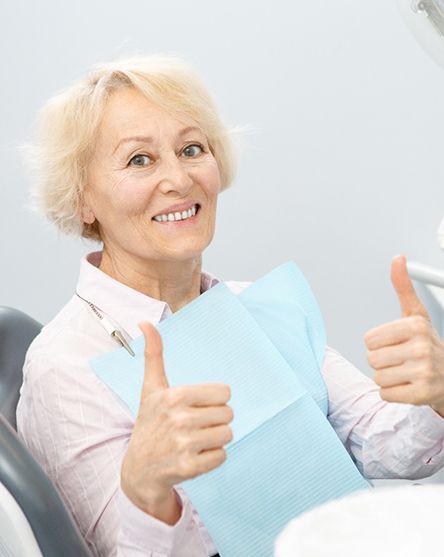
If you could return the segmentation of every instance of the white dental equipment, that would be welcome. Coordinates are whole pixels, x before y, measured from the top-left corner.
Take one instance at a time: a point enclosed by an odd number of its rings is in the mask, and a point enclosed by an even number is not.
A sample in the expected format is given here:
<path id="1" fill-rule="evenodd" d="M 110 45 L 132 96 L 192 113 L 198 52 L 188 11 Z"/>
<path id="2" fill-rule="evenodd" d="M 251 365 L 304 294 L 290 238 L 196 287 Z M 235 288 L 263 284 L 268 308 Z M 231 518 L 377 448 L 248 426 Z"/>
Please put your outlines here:
<path id="1" fill-rule="evenodd" d="M 397 4 L 406 23 L 418 42 L 431 57 L 435 62 L 444 67 L 444 0 L 397 0 Z M 438 241 L 441 248 L 444 249 L 444 217 L 438 228 Z"/>
<path id="2" fill-rule="evenodd" d="M 444 67 L 444 0 L 397 0 L 398 7 L 407 25 L 419 43 L 430 56 L 440 65 Z"/>

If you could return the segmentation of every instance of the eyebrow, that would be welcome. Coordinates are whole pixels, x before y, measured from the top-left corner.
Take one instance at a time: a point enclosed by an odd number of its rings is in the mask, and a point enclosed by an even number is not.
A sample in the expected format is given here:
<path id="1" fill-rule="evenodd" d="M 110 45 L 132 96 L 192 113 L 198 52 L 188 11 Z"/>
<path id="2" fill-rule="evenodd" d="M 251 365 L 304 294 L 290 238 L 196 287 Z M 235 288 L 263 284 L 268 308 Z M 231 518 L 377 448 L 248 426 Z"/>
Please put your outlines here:
<path id="1" fill-rule="evenodd" d="M 136 142 L 153 143 L 153 136 L 129 136 L 131 137 L 122 138 L 117 144 L 113 152 L 113 155 L 123 144 L 131 142 Z M 200 128 L 196 126 L 189 126 L 182 129 L 178 132 L 178 138 L 192 131 L 196 131 L 203 132 Z"/>

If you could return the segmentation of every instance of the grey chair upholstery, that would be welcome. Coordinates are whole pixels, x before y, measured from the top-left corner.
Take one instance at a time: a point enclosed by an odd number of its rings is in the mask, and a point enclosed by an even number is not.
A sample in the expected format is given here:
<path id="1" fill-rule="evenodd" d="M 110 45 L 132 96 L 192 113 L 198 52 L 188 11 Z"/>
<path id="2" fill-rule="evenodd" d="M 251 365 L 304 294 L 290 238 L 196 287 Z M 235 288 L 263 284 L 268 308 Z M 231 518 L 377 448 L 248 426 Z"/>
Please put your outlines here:
<path id="1" fill-rule="evenodd" d="M 40 331 L 42 326 L 38 322 L 19 310 L 3 306 L 0 306 L 0 412 L 16 430 L 16 408 L 19 397 L 19 392 L 22 382 L 22 370 L 26 352 L 31 342 Z"/>
<path id="2" fill-rule="evenodd" d="M 37 462 L 22 443 L 14 430 L 6 420 L 0 415 L 0 482 L 9 492 L 18 504 L 26 518 L 31 528 L 38 546 L 44 557 L 91 557 L 91 554 L 80 534 L 70 514 L 67 510 L 58 493 Z M 0 524 L 0 548 L 3 545 Z M 0 497 L 0 509 L 2 504 Z"/>
<path id="3" fill-rule="evenodd" d="M 22 378 L 22 370 L 26 352 L 29 345 L 41 329 L 41 325 L 29 316 L 12 308 L 0 306 L 0 495 L 0 515 L 9 520 L 11 526 L 16 526 L 13 516 L 17 519 L 24 515 L 26 529 L 30 534 L 28 541 L 29 553 L 24 551 L 23 540 L 19 539 L 20 535 L 20 525 L 17 532 L 6 531 L 9 525 L 0 523 L 0 555 L 15 556 L 14 548 L 21 547 L 17 557 L 40 554 L 44 557 L 91 557 L 91 553 L 81 536 L 74 521 L 55 488 L 40 466 L 18 437 L 16 430 L 16 410 Z M 15 502 L 20 511 L 16 513 Z M 38 548 L 31 552 L 32 547 Z"/>

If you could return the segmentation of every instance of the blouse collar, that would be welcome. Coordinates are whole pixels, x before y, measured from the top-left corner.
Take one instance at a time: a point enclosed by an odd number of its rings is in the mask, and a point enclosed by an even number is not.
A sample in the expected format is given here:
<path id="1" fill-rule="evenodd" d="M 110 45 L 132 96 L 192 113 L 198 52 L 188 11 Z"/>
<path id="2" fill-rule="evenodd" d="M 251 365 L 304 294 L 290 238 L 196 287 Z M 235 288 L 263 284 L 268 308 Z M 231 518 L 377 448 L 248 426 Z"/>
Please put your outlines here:
<path id="1" fill-rule="evenodd" d="M 120 327 L 122 327 L 133 339 L 141 334 L 138 323 L 145 320 L 149 321 L 155 324 L 173 314 L 171 309 L 166 302 L 152 298 L 114 279 L 99 269 L 102 256 L 101 251 L 88 254 L 82 258 L 76 293 L 82 298 L 93 304 Z M 217 278 L 206 272 L 201 273 L 201 292 L 205 292 L 219 282 Z"/>

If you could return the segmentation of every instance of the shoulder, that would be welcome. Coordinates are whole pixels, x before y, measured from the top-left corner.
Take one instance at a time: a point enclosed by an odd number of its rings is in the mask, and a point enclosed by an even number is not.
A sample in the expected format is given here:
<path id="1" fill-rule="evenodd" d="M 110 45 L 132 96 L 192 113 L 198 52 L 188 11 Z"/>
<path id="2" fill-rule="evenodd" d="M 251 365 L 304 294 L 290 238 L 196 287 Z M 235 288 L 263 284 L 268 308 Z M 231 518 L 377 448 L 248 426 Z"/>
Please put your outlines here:
<path id="1" fill-rule="evenodd" d="M 88 307 L 80 302 L 77 297 L 73 297 L 49 323 L 45 325 L 31 344 L 27 352 L 23 372 L 26 379 L 35 379 L 44 372 L 51 370 L 62 370 L 67 374 L 71 368 L 77 373 L 92 358 L 107 349 L 112 350 L 115 346 L 110 337 L 104 331 L 97 319 L 93 317 Z"/>
<path id="2" fill-rule="evenodd" d="M 125 421 L 129 414 L 124 404 L 96 375 L 90 365 L 90 360 L 101 353 L 113 350 L 117 347 L 87 306 L 72 298 L 62 309 L 42 330 L 28 349 L 23 370 L 23 380 L 17 412 L 17 416 L 23 430 L 27 428 L 22 424 L 33 408 L 36 413 L 34 419 L 46 419 L 47 415 L 62 417 L 61 422 L 69 421 L 74 423 L 86 412 L 93 422 L 99 414 L 107 424 L 115 420 L 119 421 L 123 415 Z"/>

